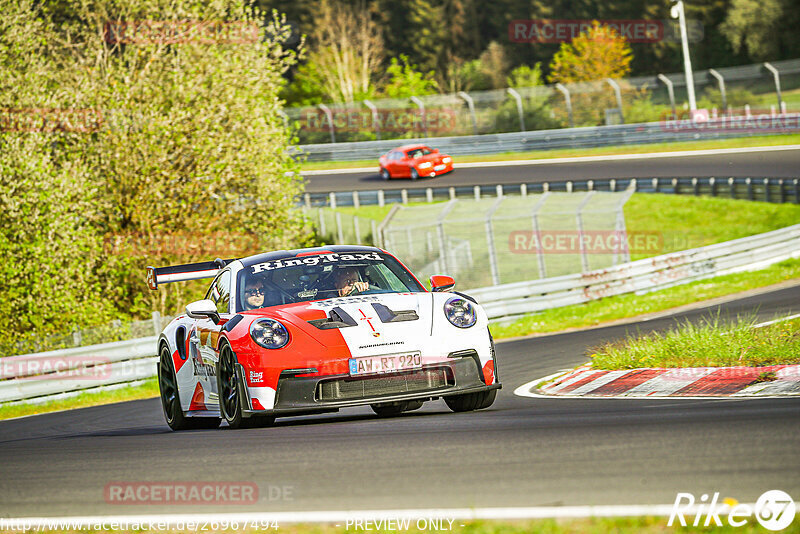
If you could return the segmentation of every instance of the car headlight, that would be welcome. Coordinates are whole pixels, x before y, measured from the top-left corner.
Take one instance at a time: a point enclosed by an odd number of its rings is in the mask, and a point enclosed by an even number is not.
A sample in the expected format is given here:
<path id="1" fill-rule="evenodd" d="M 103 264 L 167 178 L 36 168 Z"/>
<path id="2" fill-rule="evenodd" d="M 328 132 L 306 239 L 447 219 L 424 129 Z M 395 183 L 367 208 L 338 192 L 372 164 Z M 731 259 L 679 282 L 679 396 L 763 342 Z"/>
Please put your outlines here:
<path id="1" fill-rule="evenodd" d="M 429 162 L 424 162 L 420 164 L 417 166 L 421 169 L 426 169 L 431 167 L 433 163 Z"/>
<path id="2" fill-rule="evenodd" d="M 459 328 L 467 328 L 471 327 L 476 323 L 477 315 L 474 306 L 468 301 L 462 298 L 454 297 L 447 300 L 444 306 L 444 312 L 450 323 Z"/>
<path id="3" fill-rule="evenodd" d="M 250 334 L 252 339 L 260 346 L 270 349 L 277 349 L 286 345 L 290 338 L 289 333 L 285 326 L 275 320 L 267 318 L 262 318 L 253 322 L 250 327 Z"/>
<path id="4" fill-rule="evenodd" d="M 448 156 L 443 158 L 442 159 L 442 163 L 446 164 L 451 162 L 452 160 L 452 158 Z"/>

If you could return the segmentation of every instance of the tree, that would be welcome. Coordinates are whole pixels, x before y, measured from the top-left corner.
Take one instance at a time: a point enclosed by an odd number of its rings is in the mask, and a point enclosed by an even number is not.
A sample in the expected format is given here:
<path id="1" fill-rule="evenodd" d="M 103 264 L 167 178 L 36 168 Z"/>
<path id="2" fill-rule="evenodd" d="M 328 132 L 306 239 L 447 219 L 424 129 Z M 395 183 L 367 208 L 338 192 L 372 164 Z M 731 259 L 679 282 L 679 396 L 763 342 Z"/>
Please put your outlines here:
<path id="1" fill-rule="evenodd" d="M 309 53 L 308 61 L 317 65 L 317 70 L 322 80 L 322 89 L 331 101 L 347 103 L 369 97 L 374 91 L 374 84 L 384 58 L 385 51 L 380 29 L 363 2 L 352 6 L 337 0 L 324 0 L 319 3 L 312 40 L 313 50 Z"/>
<path id="2" fill-rule="evenodd" d="M 193 0 L 176 0 L 167 6 L 142 5 L 135 0 L 98 0 L 90 6 L 80 0 L 67 0 L 70 16 L 55 26 L 33 0 L 0 0 L 0 100 L 10 107 L 2 111 L 14 119 L 35 117 L 25 128 L 9 128 L 10 118 L 0 130 L 0 177 L 3 193 L 0 197 L 0 252 L 6 259 L 6 280 L 14 279 L 14 290 L 6 293 L 0 311 L 15 319 L 8 332 L 47 331 L 102 322 L 109 317 L 148 316 L 153 309 L 169 315 L 180 311 L 190 297 L 185 293 L 201 287 L 175 284 L 153 293 L 143 284 L 144 266 L 180 263 L 251 254 L 264 249 L 303 245 L 308 233 L 293 203 L 302 186 L 291 172 L 297 167 L 289 152 L 290 136 L 280 115 L 282 75 L 296 59 L 281 46 L 289 29 L 276 18 L 262 26 L 263 16 L 234 0 L 207 3 Z M 136 42 L 125 42 L 104 31 L 106 22 L 157 20 Z M 152 32 L 180 23 L 185 41 L 171 44 Z M 216 29 L 243 28 L 243 39 L 226 42 L 224 34 L 208 34 Z M 93 122 L 82 125 L 63 116 L 76 113 L 84 109 Z"/>
<path id="3" fill-rule="evenodd" d="M 746 51 L 751 60 L 758 61 L 774 60 L 783 57 L 794 57 L 800 49 L 800 38 L 797 34 L 797 26 L 800 22 L 797 5 L 784 0 L 732 0 L 730 9 L 720 29 L 736 51 Z"/>
<path id="4" fill-rule="evenodd" d="M 392 58 L 389 67 L 385 70 L 388 76 L 388 80 L 384 86 L 383 91 L 386 96 L 390 98 L 408 98 L 412 96 L 420 96 L 434 93 L 439 89 L 433 75 L 433 71 L 423 73 L 418 71 L 416 65 L 410 64 L 407 56 L 401 54 L 399 62 L 397 58 Z"/>
<path id="5" fill-rule="evenodd" d="M 571 41 L 562 43 L 558 51 L 554 56 L 550 66 L 549 81 L 554 82 L 568 83 L 599 80 L 607 78 L 618 79 L 626 77 L 630 72 L 630 64 L 633 56 L 631 48 L 624 37 L 620 36 L 613 28 L 603 26 L 597 21 L 593 21 L 592 27 Z"/>

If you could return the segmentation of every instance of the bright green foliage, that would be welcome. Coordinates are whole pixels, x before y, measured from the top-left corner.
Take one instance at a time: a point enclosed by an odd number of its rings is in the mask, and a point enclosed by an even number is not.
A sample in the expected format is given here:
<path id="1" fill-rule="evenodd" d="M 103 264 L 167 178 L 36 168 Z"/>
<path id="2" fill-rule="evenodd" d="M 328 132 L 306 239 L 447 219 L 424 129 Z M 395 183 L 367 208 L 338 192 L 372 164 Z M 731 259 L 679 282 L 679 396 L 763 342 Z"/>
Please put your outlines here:
<path id="1" fill-rule="evenodd" d="M 633 57 L 631 48 L 624 37 L 620 36 L 613 28 L 603 26 L 595 20 L 592 27 L 569 43 L 565 42 L 554 56 L 550 66 L 551 72 L 549 78 L 551 82 L 569 83 L 598 80 L 606 78 L 619 79 L 626 77 L 630 72 L 630 63 Z"/>
<path id="2" fill-rule="evenodd" d="M 170 315 L 201 295 L 197 284 L 151 292 L 144 283 L 145 266 L 180 263 L 247 254 L 270 248 L 300 244 L 307 238 L 301 218 L 291 207 L 301 187 L 298 180 L 285 172 L 295 167 L 288 153 L 289 135 L 279 114 L 281 75 L 295 59 L 279 45 L 289 30 L 277 19 L 262 27 L 263 16 L 233 0 L 160 2 L 101 0 L 89 6 L 78 0 L 63 3 L 69 18 L 56 27 L 28 0 L 0 0 L 0 12 L 4 12 L 0 37 L 0 102 L 21 116 L 36 108 L 91 110 L 102 122 L 53 132 L 0 131 L 0 178 L 3 182 L 0 249 L 12 291 L 6 291 L 0 312 L 15 319 L 10 327 L 14 333 L 34 328 L 43 332 L 104 322 L 111 315 L 148 317 L 152 309 Z M 170 45 L 156 42 L 122 45 L 104 40 L 104 23 L 122 20 L 257 21 L 258 38 L 236 43 L 188 41 Z"/>
<path id="3" fill-rule="evenodd" d="M 787 53 L 796 55 L 800 49 L 800 38 L 797 33 L 797 25 L 800 21 L 797 2 L 793 0 L 732 0 L 725 20 L 720 27 L 720 31 L 730 42 L 736 51 L 747 51 L 748 56 L 754 60 L 768 61 Z"/>
<path id="4" fill-rule="evenodd" d="M 526 65 L 520 66 L 512 70 L 506 81 L 508 87 L 512 87 L 514 88 L 540 86 L 544 84 L 541 68 L 541 63 L 537 62 L 533 68 Z"/>
<path id="5" fill-rule="evenodd" d="M 628 369 L 649 367 L 760 366 L 800 363 L 800 320 L 785 321 L 757 328 L 755 319 L 746 319 L 731 325 L 723 323 L 718 316 L 697 325 L 687 321 L 678 328 L 664 333 L 656 332 L 642 337 L 629 337 L 622 341 L 610 342 L 600 347 L 591 355 L 593 368 L 601 369 Z"/>
<path id="6" fill-rule="evenodd" d="M 418 72 L 416 65 L 410 64 L 407 56 L 401 54 L 399 62 L 397 58 L 392 58 L 389 66 L 386 71 L 388 77 L 388 81 L 384 87 L 385 96 L 392 98 L 407 98 L 411 96 L 418 96 L 437 93 L 438 89 L 437 84 L 433 77 L 433 71 L 426 73 Z"/>

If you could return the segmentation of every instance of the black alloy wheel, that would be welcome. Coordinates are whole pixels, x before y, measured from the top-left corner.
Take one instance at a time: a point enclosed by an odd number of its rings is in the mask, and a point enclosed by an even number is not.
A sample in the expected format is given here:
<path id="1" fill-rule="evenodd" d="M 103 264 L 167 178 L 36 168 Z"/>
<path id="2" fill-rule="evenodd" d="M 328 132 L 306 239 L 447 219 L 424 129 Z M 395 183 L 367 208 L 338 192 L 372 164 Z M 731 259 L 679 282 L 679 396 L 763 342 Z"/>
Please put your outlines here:
<path id="1" fill-rule="evenodd" d="M 158 367 L 158 377 L 160 396 L 167 424 L 174 431 L 193 429 L 210 429 L 218 427 L 221 420 L 215 417 L 186 417 L 181 408 L 176 376 L 171 354 L 167 345 L 162 343 Z"/>
<path id="2" fill-rule="evenodd" d="M 492 405 L 496 397 L 497 389 L 492 390 L 444 397 L 445 402 L 450 409 L 455 412 L 461 412 L 470 411 L 487 408 Z"/>

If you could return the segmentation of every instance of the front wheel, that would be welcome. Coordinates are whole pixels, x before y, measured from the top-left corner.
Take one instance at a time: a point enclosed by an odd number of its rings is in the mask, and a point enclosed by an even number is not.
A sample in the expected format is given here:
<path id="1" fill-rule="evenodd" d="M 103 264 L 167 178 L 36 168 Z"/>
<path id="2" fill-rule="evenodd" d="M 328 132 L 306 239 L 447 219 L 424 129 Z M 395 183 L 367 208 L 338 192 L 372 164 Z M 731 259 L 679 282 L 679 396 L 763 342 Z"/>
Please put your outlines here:
<path id="1" fill-rule="evenodd" d="M 220 350 L 217 372 L 217 378 L 220 408 L 220 413 L 230 427 L 235 429 L 244 428 L 250 428 L 257 425 L 259 421 L 253 417 L 247 418 L 243 417 L 243 410 L 240 400 L 240 388 L 245 386 L 239 383 L 235 370 L 236 358 L 229 344 L 224 343 Z"/>
<path id="2" fill-rule="evenodd" d="M 459 412 L 472 411 L 487 408 L 492 405 L 496 397 L 497 389 L 492 390 L 453 396 L 444 397 L 445 402 L 450 409 L 455 412 Z"/>
<path id="3" fill-rule="evenodd" d="M 221 420 L 215 417 L 185 417 L 181 407 L 176 375 L 171 355 L 167 345 L 161 346 L 158 368 L 158 378 L 161 402 L 167 424 L 174 431 L 193 429 L 212 429 L 218 427 Z"/>
<path id="4" fill-rule="evenodd" d="M 380 170 L 380 174 L 381 178 L 385 180 L 389 180 L 391 177 L 391 176 L 388 170 L 384 168 L 381 168 Z"/>
<path id="5" fill-rule="evenodd" d="M 419 175 L 418 171 L 414 168 L 412 168 L 411 171 L 411 179 L 413 180 L 417 180 L 419 179 Z"/>

